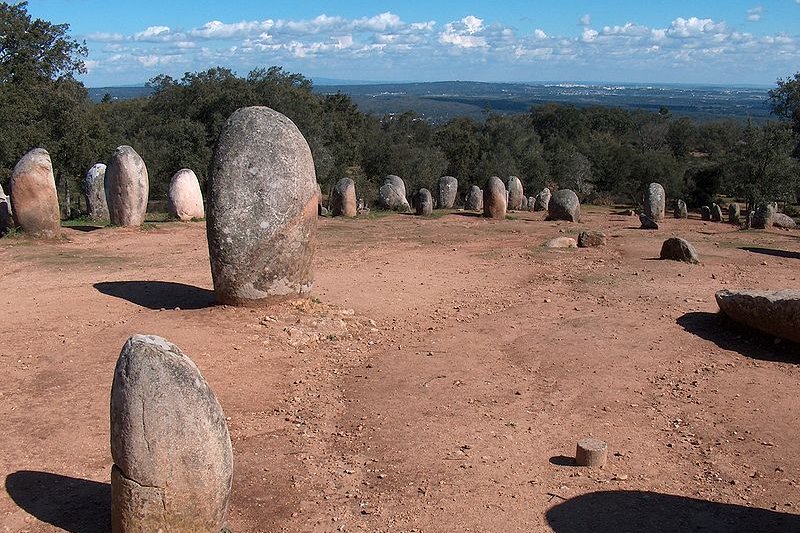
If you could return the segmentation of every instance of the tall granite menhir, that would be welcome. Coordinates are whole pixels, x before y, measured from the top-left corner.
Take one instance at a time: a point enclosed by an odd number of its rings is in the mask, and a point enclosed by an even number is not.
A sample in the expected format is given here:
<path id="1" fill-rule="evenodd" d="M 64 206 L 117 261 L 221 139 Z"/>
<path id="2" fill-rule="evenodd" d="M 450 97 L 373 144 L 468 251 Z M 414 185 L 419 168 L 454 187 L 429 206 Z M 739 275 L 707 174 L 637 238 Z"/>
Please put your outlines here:
<path id="1" fill-rule="evenodd" d="M 112 533 L 148 532 L 197 533 L 217 533 L 224 527 L 232 481 L 233 459 L 231 443 L 223 411 L 213 392 L 192 360 L 176 346 L 159 337 L 134 335 L 124 345 L 115 368 L 110 401 L 111 452 L 114 463 L 111 474 L 112 496 Z"/>
<path id="2" fill-rule="evenodd" d="M 652 220 L 657 222 L 663 220 L 665 216 L 665 192 L 663 186 L 657 183 L 650 183 L 645 192 L 643 205 L 644 209 L 644 214 Z"/>
<path id="3" fill-rule="evenodd" d="M 37 238 L 54 238 L 60 236 L 60 212 L 52 165 L 49 153 L 45 149 L 37 148 L 25 154 L 14 167 L 10 182 L 12 199 L 13 217 L 15 224 L 20 227 L 25 233 Z"/>
<path id="4" fill-rule="evenodd" d="M 267 305 L 277 301 L 306 294 L 311 290 L 313 279 L 312 264 L 315 248 L 318 197 L 313 159 L 308 144 L 293 122 L 283 115 L 267 107 L 246 107 L 234 112 L 225 125 L 215 148 L 208 192 L 207 229 L 212 275 L 216 299 L 223 304 L 252 306 Z"/>
<path id="5" fill-rule="evenodd" d="M 88 215 L 91 220 L 96 221 L 109 221 L 109 213 L 106 199 L 105 186 L 105 175 L 107 167 L 102 163 L 97 163 L 90 168 L 85 175 L 84 180 L 84 195 L 87 203 Z"/>
<path id="6" fill-rule="evenodd" d="M 106 169 L 104 185 L 110 220 L 113 225 L 127 227 L 141 226 L 144 222 L 147 206 L 149 191 L 149 182 L 147 169 L 145 163 L 139 155 L 132 147 L 126 145 L 116 148 Z"/>

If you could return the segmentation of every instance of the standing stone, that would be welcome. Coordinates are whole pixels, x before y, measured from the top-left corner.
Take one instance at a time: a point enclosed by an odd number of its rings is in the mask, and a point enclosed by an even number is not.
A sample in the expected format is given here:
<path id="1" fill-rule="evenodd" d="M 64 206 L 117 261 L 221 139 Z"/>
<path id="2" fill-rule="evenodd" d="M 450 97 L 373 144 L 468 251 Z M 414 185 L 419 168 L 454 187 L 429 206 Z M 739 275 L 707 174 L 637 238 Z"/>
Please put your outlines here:
<path id="1" fill-rule="evenodd" d="M 318 199 L 314 165 L 310 148 L 301 133 L 290 119 L 268 107 L 247 107 L 235 111 L 225 124 L 215 149 L 209 186 L 207 231 L 213 282 L 217 300 L 224 304 L 257 306 L 308 293 L 313 285 L 312 261 L 315 249 Z"/>
<path id="2" fill-rule="evenodd" d="M 340 178 L 337 182 L 331 194 L 329 205 L 332 216 L 342 216 L 351 218 L 357 216 L 358 207 L 356 201 L 356 194 L 354 181 L 349 178 Z"/>
<path id="3" fill-rule="evenodd" d="M 773 226 L 785 229 L 794 229 L 797 225 L 793 218 L 783 213 L 773 213 Z"/>
<path id="4" fill-rule="evenodd" d="M 85 175 L 84 180 L 84 194 L 87 205 L 88 217 L 94 221 L 109 221 L 109 214 L 105 191 L 105 181 L 106 165 L 102 163 L 97 163 L 90 168 Z"/>
<path id="5" fill-rule="evenodd" d="M 731 203 L 728 207 L 728 219 L 729 223 L 734 224 L 739 224 L 740 222 L 741 213 L 739 204 L 735 203 Z"/>
<path id="6" fill-rule="evenodd" d="M 189 169 L 180 169 L 172 178 L 169 190 L 169 210 L 172 215 L 183 221 L 188 221 L 192 219 L 201 219 L 205 218 L 205 213 L 202 194 L 198 179 L 193 171 Z"/>
<path id="7" fill-rule="evenodd" d="M 503 220 L 505 219 L 507 207 L 506 200 L 506 191 L 505 186 L 499 177 L 493 176 L 488 179 L 483 190 L 483 208 L 484 216 L 489 218 Z"/>
<path id="8" fill-rule="evenodd" d="M 522 184 L 520 180 L 517 176 L 509 176 L 507 180 L 508 202 L 508 210 L 521 210 L 524 197 L 524 193 Z"/>
<path id="9" fill-rule="evenodd" d="M 520 209 L 525 211 L 529 210 L 528 207 L 528 198 L 524 196 L 522 197 L 522 201 Z"/>
<path id="10" fill-rule="evenodd" d="M 640 221 L 640 225 L 641 223 L 640 229 L 655 230 L 659 229 L 659 226 L 657 222 L 645 214 L 639 214 Z"/>
<path id="11" fill-rule="evenodd" d="M 414 196 L 414 207 L 417 215 L 428 216 L 432 214 L 433 210 L 433 199 L 429 190 L 425 188 L 421 188 Z"/>
<path id="12" fill-rule="evenodd" d="M 405 185 L 402 179 L 395 175 L 390 175 L 385 178 L 383 186 L 379 189 L 378 206 L 384 209 L 402 212 L 410 211 L 410 206 L 406 197 L 406 190 Z"/>
<path id="13" fill-rule="evenodd" d="M 437 189 L 437 203 L 439 209 L 452 209 L 456 201 L 458 186 L 458 181 L 455 177 L 449 176 L 439 177 Z"/>
<path id="14" fill-rule="evenodd" d="M 55 181 L 50 156 L 46 149 L 36 148 L 24 155 L 14 168 L 10 182 L 13 206 L 13 218 L 16 225 L 20 227 L 25 233 L 38 238 L 54 238 L 60 236 L 60 211 Z"/>
<path id="15" fill-rule="evenodd" d="M 113 154 L 105 174 L 105 190 L 110 219 L 112 225 L 127 227 L 141 226 L 144 221 L 147 206 L 149 190 L 148 174 L 145 163 L 136 151 L 131 146 L 119 146 Z"/>
<path id="16" fill-rule="evenodd" d="M 701 219 L 704 221 L 709 221 L 711 218 L 711 210 L 709 206 L 702 206 L 701 209 Z"/>
<path id="17" fill-rule="evenodd" d="M 10 199 L 8 198 L 3 190 L 2 186 L 0 186 L 0 236 L 2 236 L 9 232 L 13 225 L 13 217 L 11 207 Z"/>
<path id="18" fill-rule="evenodd" d="M 661 259 L 675 260 L 694 264 L 699 263 L 699 257 L 694 247 L 687 241 L 681 238 L 675 237 L 666 240 L 662 245 L 660 256 Z"/>
<path id="19" fill-rule="evenodd" d="M 663 186 L 658 183 L 651 183 L 645 192 L 644 201 L 644 214 L 656 222 L 663 220 L 665 215 L 665 192 Z"/>
<path id="20" fill-rule="evenodd" d="M 548 220 L 565 220 L 575 222 L 580 221 L 580 203 L 576 193 L 568 189 L 561 189 L 553 193 L 548 204 Z"/>
<path id="21" fill-rule="evenodd" d="M 470 189 L 465 198 L 465 209 L 473 211 L 483 211 L 483 192 L 477 185 L 472 185 Z"/>
<path id="22" fill-rule="evenodd" d="M 530 211 L 534 211 L 535 203 L 535 196 L 531 196 L 527 198 L 527 210 Z"/>
<path id="23" fill-rule="evenodd" d="M 721 210 L 720 206 L 715 203 L 711 205 L 711 220 L 715 222 L 722 222 L 723 220 L 722 210 Z"/>
<path id="24" fill-rule="evenodd" d="M 134 335 L 124 345 L 116 365 L 111 391 L 110 411 L 112 468 L 112 531 L 116 533 L 160 531 L 178 533 L 202 532 L 217 533 L 224 527 L 233 474 L 233 453 L 223 411 L 213 392 L 192 360 L 176 346 L 157 336 Z"/>
<path id="25" fill-rule="evenodd" d="M 757 207 L 752 218 L 752 227 L 756 229 L 765 229 L 773 225 L 775 212 L 770 204 L 762 204 Z"/>
<path id="26" fill-rule="evenodd" d="M 674 217 L 679 219 L 684 218 L 682 219 L 688 218 L 688 211 L 686 203 L 682 199 L 677 199 L 676 206 L 674 210 Z"/>
<path id="27" fill-rule="evenodd" d="M 600 468 L 604 466 L 607 460 L 607 456 L 608 448 L 606 443 L 597 439 L 591 438 L 587 438 L 579 441 L 576 446 L 575 465 L 580 466 L 595 467 Z"/>
<path id="28" fill-rule="evenodd" d="M 584 231 L 578 234 L 577 247 L 584 248 L 602 246 L 607 245 L 607 237 L 604 233 L 597 231 Z"/>
<path id="29" fill-rule="evenodd" d="M 548 211 L 551 198 L 551 192 L 549 188 L 545 187 L 544 189 L 537 194 L 535 198 L 533 210 L 536 211 Z"/>

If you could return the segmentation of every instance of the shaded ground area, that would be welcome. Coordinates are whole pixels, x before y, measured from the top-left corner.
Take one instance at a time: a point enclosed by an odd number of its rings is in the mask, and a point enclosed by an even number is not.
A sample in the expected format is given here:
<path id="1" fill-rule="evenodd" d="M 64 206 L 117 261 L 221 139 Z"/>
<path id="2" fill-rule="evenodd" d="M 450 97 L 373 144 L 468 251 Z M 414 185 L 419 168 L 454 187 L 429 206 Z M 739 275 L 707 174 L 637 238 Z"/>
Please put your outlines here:
<path id="1" fill-rule="evenodd" d="M 667 219 L 657 231 L 643 232 L 631 218 L 587 207 L 582 223 L 545 222 L 541 213 L 516 213 L 502 223 L 455 214 L 429 219 L 396 215 L 364 220 L 320 220 L 316 286 L 311 299 L 263 309 L 241 309 L 214 305 L 203 223 L 165 223 L 145 231 L 106 227 L 95 231 L 67 230 L 67 242 L 36 244 L 18 238 L 0 240 L 0 472 L 5 482 L 0 498 L 0 531 L 107 531 L 110 469 L 108 402 L 115 361 L 126 338 L 135 333 L 163 335 L 193 358 L 215 391 L 229 419 L 236 463 L 230 517 L 233 532 L 314 531 L 798 531 L 800 454 L 795 443 L 800 416 L 798 348 L 735 326 L 719 315 L 713 295 L 719 288 L 796 288 L 800 243 L 793 233 L 778 230 L 741 232 L 726 224 Z M 609 464 L 602 470 L 573 467 L 576 441 L 592 435 L 609 443 Z M 547 239 L 590 229 L 607 232 L 609 246 L 593 249 L 553 250 L 540 247 Z M 681 235 L 696 246 L 702 265 L 655 260 L 664 238 Z"/>

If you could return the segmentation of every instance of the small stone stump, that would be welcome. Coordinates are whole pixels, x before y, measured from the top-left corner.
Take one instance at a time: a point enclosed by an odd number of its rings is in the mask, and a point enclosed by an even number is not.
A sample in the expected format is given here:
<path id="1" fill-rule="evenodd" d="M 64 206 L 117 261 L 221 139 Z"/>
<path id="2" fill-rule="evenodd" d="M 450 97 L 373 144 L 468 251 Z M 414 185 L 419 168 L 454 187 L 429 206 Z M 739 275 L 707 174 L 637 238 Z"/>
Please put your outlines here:
<path id="1" fill-rule="evenodd" d="M 340 178 L 331 193 L 329 204 L 329 210 L 332 216 L 340 216 L 352 218 L 357 216 L 359 207 L 356 202 L 356 193 L 354 181 L 349 178 Z M 363 209 L 363 205 L 360 207 Z"/>
<path id="2" fill-rule="evenodd" d="M 483 192 L 477 185 L 472 185 L 465 198 L 465 204 L 464 206 L 465 210 L 476 211 L 483 211 Z"/>
<path id="3" fill-rule="evenodd" d="M 124 345 L 115 368 L 110 401 L 112 472 L 112 531 L 116 533 L 134 532 L 217 533 L 224 527 L 233 474 L 233 453 L 224 413 L 213 392 L 192 360 L 177 347 L 161 337 L 134 335 Z"/>
<path id="4" fill-rule="evenodd" d="M 266 306 L 281 300 L 307 295 L 313 284 L 312 261 L 315 253 L 318 200 L 314 164 L 309 146 L 293 122 L 283 115 L 267 107 L 246 107 L 233 113 L 223 128 L 215 150 L 209 184 L 207 234 L 214 290 L 218 302 L 231 305 Z"/>
<path id="5" fill-rule="evenodd" d="M 504 220 L 506 216 L 506 211 L 507 207 L 506 200 L 506 191 L 505 186 L 499 177 L 493 176 L 488 179 L 483 191 L 483 209 L 485 217 L 500 220 Z"/>
<path id="6" fill-rule="evenodd" d="M 603 467 L 607 460 L 607 456 L 608 448 L 606 443 L 597 439 L 591 438 L 581 439 L 577 444 L 575 460 L 576 466 L 599 467 Z"/>
<path id="7" fill-rule="evenodd" d="M 60 211 L 52 165 L 49 153 L 45 149 L 37 148 L 25 154 L 14 167 L 10 182 L 11 187 L 13 214 L 14 222 L 27 234 L 36 238 L 56 238 L 61 234 L 60 221 Z"/>
<path id="8" fill-rule="evenodd" d="M 664 241 L 660 254 L 661 259 L 673 260 L 696 264 L 700 262 L 699 257 L 693 245 L 684 239 L 678 237 L 674 237 Z"/>
<path id="9" fill-rule="evenodd" d="M 422 216 L 430 216 L 433 211 L 433 199 L 429 190 L 425 188 L 421 188 L 413 197 L 413 201 L 416 214 Z"/>
<path id="10" fill-rule="evenodd" d="M 686 204 L 682 199 L 677 199 L 676 206 L 673 213 L 675 218 L 680 219 L 684 219 L 688 218 L 688 209 Z"/>
<path id="11" fill-rule="evenodd" d="M 640 229 L 655 230 L 659 229 L 658 223 L 645 214 L 639 214 L 640 222 Z"/>
<path id="12" fill-rule="evenodd" d="M 170 183 L 168 200 L 169 208 L 169 212 L 175 217 L 182 221 L 189 221 L 193 219 L 201 219 L 205 218 L 205 212 L 202 193 L 197 176 L 191 169 L 184 168 L 175 173 Z"/>

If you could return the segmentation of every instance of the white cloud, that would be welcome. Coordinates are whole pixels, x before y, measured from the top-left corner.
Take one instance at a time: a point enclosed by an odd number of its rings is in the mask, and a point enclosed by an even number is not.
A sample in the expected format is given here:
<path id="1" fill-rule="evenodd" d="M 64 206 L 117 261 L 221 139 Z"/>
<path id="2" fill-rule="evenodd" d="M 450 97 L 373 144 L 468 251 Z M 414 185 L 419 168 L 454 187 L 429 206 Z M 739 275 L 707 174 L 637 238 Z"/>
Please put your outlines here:
<path id="1" fill-rule="evenodd" d="M 599 34 L 596 30 L 589 28 L 585 28 L 582 33 L 581 38 L 582 42 L 591 42 L 595 40 Z"/>
<path id="2" fill-rule="evenodd" d="M 587 13 L 588 14 L 585 14 L 579 18 L 578 24 L 583 26 L 587 26 L 591 25 L 591 15 Z"/>
<path id="3" fill-rule="evenodd" d="M 760 20 L 762 16 L 764 11 L 764 7 L 760 5 L 755 7 L 747 10 L 747 21 L 756 22 Z"/>
<path id="4" fill-rule="evenodd" d="M 152 26 L 145 29 L 144 31 L 134 34 L 134 40 L 151 41 L 158 41 L 167 39 L 170 34 L 170 28 L 167 26 Z"/>
<path id="5" fill-rule="evenodd" d="M 547 39 L 548 36 L 543 30 L 536 28 L 533 33 L 534 37 L 538 40 L 542 40 Z"/>
<path id="6" fill-rule="evenodd" d="M 444 26 L 444 30 L 440 33 L 439 40 L 440 43 L 453 45 L 459 48 L 480 48 L 487 47 L 488 43 L 485 37 L 479 34 L 484 30 L 483 20 L 469 14 L 458 22 L 449 23 Z"/>

